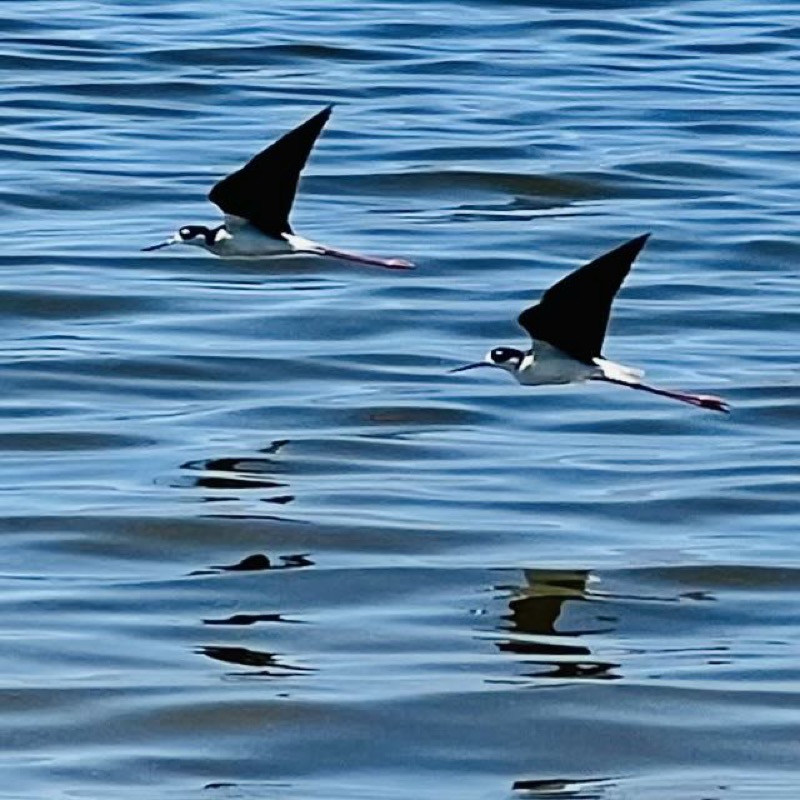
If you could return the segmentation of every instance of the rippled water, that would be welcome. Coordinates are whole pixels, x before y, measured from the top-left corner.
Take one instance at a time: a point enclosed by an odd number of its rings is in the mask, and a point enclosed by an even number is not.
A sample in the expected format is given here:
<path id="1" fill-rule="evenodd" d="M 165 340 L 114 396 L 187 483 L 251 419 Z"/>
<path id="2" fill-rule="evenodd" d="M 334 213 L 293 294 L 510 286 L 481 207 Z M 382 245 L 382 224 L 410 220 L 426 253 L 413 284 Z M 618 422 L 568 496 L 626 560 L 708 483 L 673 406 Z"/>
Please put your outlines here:
<path id="1" fill-rule="evenodd" d="M 0 251 L 2 563 L 0 602 L 1 798 L 532 798 L 731 800 L 797 797 L 800 729 L 800 635 L 798 294 L 797 179 L 800 11 L 783 2 L 572 0 L 568 2 L 383 0 L 367 3 L 15 1 L 3 3 Z M 558 276 L 630 236 L 655 233 L 619 298 L 607 348 L 610 358 L 645 367 L 655 383 L 722 394 L 735 406 L 729 418 L 611 387 L 520 388 L 500 373 L 446 374 L 494 345 L 524 345 L 514 317 Z M 417 271 L 398 273 L 301 258 L 260 263 L 217 260 L 200 252 L 139 253 L 182 224 L 216 220 L 204 193 L 217 178 L 330 101 L 338 105 L 308 167 L 293 219 L 299 232 L 340 247 L 415 259 Z"/>

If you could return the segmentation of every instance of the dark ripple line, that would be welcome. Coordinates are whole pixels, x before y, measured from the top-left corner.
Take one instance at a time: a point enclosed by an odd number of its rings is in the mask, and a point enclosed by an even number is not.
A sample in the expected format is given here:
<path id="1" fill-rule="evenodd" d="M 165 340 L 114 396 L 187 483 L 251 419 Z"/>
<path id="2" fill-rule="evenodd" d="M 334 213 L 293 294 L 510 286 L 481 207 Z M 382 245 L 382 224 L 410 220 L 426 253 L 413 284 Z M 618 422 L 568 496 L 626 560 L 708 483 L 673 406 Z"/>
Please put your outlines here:
<path id="1" fill-rule="evenodd" d="M 247 45 L 223 47 L 200 47 L 149 51 L 144 54 L 148 61 L 178 65 L 205 65 L 230 66 L 274 64 L 276 61 L 294 64 L 297 59 L 362 62 L 396 60 L 403 57 L 386 51 L 349 47 L 343 47 L 331 45 L 289 44 L 280 44 L 266 45 Z"/>

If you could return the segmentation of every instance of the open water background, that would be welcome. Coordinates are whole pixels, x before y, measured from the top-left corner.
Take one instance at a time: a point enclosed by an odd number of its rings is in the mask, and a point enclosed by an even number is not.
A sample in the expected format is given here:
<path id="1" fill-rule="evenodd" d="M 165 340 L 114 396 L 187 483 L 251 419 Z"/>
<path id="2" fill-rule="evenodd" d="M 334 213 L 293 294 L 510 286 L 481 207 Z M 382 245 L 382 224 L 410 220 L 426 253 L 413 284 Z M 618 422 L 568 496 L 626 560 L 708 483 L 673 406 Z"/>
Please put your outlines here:
<path id="1" fill-rule="evenodd" d="M 799 347 L 800 9 L 789 2 L 418 0 L 260 2 L 5 0 L 0 8 L 0 324 L 3 336 L 0 405 L 0 798 L 222 798 L 448 800 L 729 800 L 797 798 L 800 775 Z M 654 234 L 619 298 L 606 351 L 610 358 L 645 367 L 654 383 L 722 394 L 735 406 L 728 418 L 613 387 L 520 388 L 499 372 L 446 373 L 498 344 L 525 345 L 515 315 L 560 275 L 647 229 Z M 332 245 L 415 259 L 420 268 L 406 274 L 301 258 L 260 263 L 217 260 L 199 251 L 138 252 L 184 223 L 215 224 L 216 210 L 203 199 L 213 181 L 330 101 L 338 104 L 307 169 L 294 216 L 296 230 Z"/>

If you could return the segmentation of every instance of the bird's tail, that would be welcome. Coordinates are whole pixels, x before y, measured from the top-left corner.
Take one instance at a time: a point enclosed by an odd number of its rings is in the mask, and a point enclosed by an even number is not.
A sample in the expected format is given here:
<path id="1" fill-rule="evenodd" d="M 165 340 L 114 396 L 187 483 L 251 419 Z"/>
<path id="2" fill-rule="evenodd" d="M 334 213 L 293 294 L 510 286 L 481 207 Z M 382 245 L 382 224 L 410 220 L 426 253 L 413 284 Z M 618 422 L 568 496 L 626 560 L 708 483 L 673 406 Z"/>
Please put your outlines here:
<path id="1" fill-rule="evenodd" d="M 635 383 L 640 381 L 644 376 L 644 371 L 632 368 L 601 358 L 594 358 L 595 365 L 601 370 L 603 376 L 608 379 L 625 383 Z"/>

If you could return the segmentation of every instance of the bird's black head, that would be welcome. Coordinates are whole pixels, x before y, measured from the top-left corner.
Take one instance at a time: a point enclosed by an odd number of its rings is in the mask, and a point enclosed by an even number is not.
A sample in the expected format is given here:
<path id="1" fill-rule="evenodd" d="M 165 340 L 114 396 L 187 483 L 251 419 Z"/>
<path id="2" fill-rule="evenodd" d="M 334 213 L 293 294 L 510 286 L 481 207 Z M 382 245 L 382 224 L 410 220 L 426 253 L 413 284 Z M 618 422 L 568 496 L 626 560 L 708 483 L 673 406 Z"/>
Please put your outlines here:
<path id="1" fill-rule="evenodd" d="M 218 233 L 224 229 L 224 225 L 216 229 L 212 230 L 204 226 L 194 225 L 189 225 L 181 227 L 171 238 L 158 244 L 142 248 L 143 251 L 152 251 L 157 250 L 178 244 L 184 244 L 209 248 L 216 243 Z"/>
<path id="2" fill-rule="evenodd" d="M 514 348 L 502 347 L 491 349 L 485 356 L 483 361 L 467 365 L 450 370 L 450 372 L 460 372 L 481 367 L 497 367 L 513 373 L 520 367 L 525 357 L 524 352 Z"/>
<path id="3" fill-rule="evenodd" d="M 203 243 L 206 243 L 211 232 L 207 227 L 196 225 L 188 225 L 180 228 L 176 234 L 176 238 L 179 238 L 182 243 L 190 243 L 196 240 L 202 240 Z"/>
<path id="4" fill-rule="evenodd" d="M 485 355 L 485 363 L 511 371 L 518 369 L 524 357 L 523 351 L 514 348 L 504 347 L 498 347 L 491 350 Z"/>

